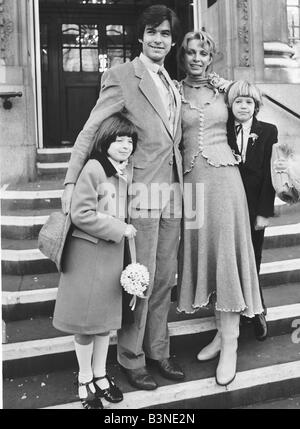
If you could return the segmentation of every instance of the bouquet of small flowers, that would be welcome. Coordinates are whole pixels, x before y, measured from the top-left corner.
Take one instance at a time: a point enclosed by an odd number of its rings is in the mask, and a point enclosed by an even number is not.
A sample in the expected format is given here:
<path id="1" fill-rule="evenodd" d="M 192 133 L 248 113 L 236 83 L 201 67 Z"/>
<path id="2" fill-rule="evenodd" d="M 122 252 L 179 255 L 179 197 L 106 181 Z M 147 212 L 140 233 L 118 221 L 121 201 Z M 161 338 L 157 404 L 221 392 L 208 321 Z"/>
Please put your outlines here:
<path id="1" fill-rule="evenodd" d="M 146 298 L 144 294 L 149 284 L 149 278 L 150 278 L 148 269 L 143 265 L 139 263 L 135 262 L 135 248 L 133 253 L 132 251 L 132 256 L 133 262 L 126 267 L 122 272 L 120 282 L 125 291 L 133 296 L 129 305 L 130 305 L 132 311 L 135 309 L 137 297 L 144 299 Z M 130 239 L 130 248 L 132 248 L 132 241 Z"/>

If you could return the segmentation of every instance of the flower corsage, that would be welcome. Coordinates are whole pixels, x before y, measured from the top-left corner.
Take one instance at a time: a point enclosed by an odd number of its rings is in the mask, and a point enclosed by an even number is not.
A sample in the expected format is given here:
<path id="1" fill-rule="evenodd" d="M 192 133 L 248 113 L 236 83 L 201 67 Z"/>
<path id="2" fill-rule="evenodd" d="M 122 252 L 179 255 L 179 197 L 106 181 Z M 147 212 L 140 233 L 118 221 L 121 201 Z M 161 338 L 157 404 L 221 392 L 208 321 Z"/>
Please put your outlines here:
<path id="1" fill-rule="evenodd" d="M 213 72 L 208 75 L 208 82 L 215 88 L 220 92 L 226 92 L 228 88 L 233 82 L 225 79 L 219 76 L 217 73 Z"/>
<path id="2" fill-rule="evenodd" d="M 134 239 L 129 239 L 129 245 L 131 256 L 133 262 L 126 267 L 122 272 L 120 282 L 125 291 L 133 296 L 130 302 L 130 306 L 132 311 L 135 309 L 137 298 L 147 299 L 144 293 L 149 285 L 150 276 L 148 270 L 145 266 L 141 264 L 136 262 L 135 249 Z"/>
<path id="3" fill-rule="evenodd" d="M 251 133 L 249 136 L 249 137 L 252 141 L 252 146 L 254 145 L 259 136 L 255 133 Z"/>

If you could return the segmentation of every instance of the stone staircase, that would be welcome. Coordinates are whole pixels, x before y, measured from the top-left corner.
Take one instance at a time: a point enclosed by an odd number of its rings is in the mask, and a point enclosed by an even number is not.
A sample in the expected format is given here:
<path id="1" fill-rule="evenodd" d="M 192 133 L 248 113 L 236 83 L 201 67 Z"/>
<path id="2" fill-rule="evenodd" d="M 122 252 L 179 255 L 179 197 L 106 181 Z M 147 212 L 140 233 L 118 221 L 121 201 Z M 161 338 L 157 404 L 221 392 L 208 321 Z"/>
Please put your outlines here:
<path id="1" fill-rule="evenodd" d="M 215 326 L 211 311 L 203 309 L 191 317 L 176 314 L 176 302 L 172 303 L 169 315 L 169 326 L 171 338 L 171 351 L 186 372 L 186 381 L 179 383 L 164 380 L 153 367 L 153 373 L 160 386 L 155 392 L 136 391 L 130 386 L 116 362 L 116 333 L 112 334 L 107 368 L 114 374 L 125 394 L 124 401 L 119 404 L 105 404 L 110 409 L 165 408 L 169 409 L 192 408 L 236 408 L 279 398 L 300 395 L 300 205 L 288 206 L 276 200 L 276 215 L 266 233 L 261 276 L 268 313 L 269 337 L 263 344 L 254 339 L 251 325 L 242 325 L 238 358 L 238 373 L 236 379 L 227 389 L 216 385 L 214 375 L 217 362 L 198 363 L 195 357 L 200 348 L 213 337 Z M 73 384 L 77 369 L 72 337 L 56 330 L 52 325 L 52 317 L 59 277 L 55 265 L 41 254 L 37 248 L 37 234 L 51 211 L 59 209 L 64 177 L 70 153 L 70 149 L 54 150 L 38 150 L 38 163 L 39 179 L 33 183 L 3 186 L 1 190 L 2 223 L 2 314 L 5 324 L 5 334 L 3 338 L 3 396 L 4 408 L 76 408 L 81 408 Z"/>

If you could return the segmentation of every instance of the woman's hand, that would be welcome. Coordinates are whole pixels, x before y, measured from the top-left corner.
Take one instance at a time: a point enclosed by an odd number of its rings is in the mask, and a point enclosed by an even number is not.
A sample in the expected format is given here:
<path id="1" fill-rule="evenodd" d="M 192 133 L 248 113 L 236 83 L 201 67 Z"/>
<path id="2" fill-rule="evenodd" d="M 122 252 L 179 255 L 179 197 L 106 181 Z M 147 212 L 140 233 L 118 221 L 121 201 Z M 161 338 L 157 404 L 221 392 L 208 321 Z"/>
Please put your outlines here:
<path id="1" fill-rule="evenodd" d="M 64 214 L 68 214 L 70 210 L 72 197 L 75 185 L 76 184 L 71 184 L 71 183 L 66 185 L 62 196 L 61 198 L 62 210 Z"/>
<path id="2" fill-rule="evenodd" d="M 257 216 L 255 224 L 255 229 L 256 231 L 265 229 L 266 228 L 269 226 L 269 219 L 261 216 Z"/>
<path id="3" fill-rule="evenodd" d="M 126 229 L 125 230 L 124 236 L 130 239 L 135 237 L 137 232 L 136 228 L 132 225 L 127 225 Z"/>
<path id="4" fill-rule="evenodd" d="M 285 159 L 279 159 L 274 162 L 274 167 L 275 171 L 279 173 L 282 172 L 286 172 L 288 167 L 288 161 Z"/>

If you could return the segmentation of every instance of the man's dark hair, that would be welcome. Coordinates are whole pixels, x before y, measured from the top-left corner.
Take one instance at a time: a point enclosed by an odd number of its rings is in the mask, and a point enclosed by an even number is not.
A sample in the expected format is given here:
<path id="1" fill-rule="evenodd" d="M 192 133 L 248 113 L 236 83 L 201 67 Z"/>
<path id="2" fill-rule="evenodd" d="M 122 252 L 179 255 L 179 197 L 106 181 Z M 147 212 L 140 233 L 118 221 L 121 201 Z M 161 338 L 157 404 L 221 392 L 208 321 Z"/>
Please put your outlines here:
<path id="1" fill-rule="evenodd" d="M 102 122 L 96 134 L 95 139 L 94 147 L 93 151 L 100 152 L 107 156 L 108 154 L 108 150 L 112 142 L 116 141 L 117 137 L 127 136 L 132 138 L 133 145 L 133 149 L 132 154 L 135 151 L 137 143 L 137 138 L 138 138 L 136 129 L 134 125 L 130 120 L 124 117 L 120 112 L 109 117 Z"/>
<path id="2" fill-rule="evenodd" d="M 137 25 L 137 29 L 138 39 L 143 39 L 145 28 L 147 26 L 157 27 L 165 20 L 169 21 L 171 29 L 172 39 L 173 42 L 177 43 L 179 39 L 181 30 L 180 23 L 178 18 L 174 11 L 166 6 L 158 4 L 159 5 L 153 5 L 147 8 L 141 15 L 138 20 Z"/>

